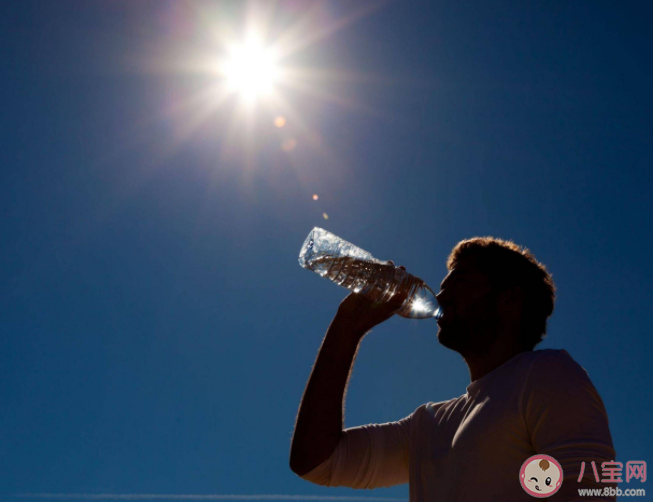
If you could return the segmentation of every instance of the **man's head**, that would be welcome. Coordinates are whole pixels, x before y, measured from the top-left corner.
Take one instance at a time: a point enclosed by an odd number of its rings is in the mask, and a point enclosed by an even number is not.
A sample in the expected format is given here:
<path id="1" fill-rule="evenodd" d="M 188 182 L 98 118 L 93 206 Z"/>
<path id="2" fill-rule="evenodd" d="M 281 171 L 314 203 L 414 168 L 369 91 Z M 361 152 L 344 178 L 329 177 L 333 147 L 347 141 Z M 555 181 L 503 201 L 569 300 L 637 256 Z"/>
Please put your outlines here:
<path id="1" fill-rule="evenodd" d="M 478 237 L 462 241 L 455 246 L 447 261 L 448 274 L 441 285 L 441 290 L 437 297 L 444 313 L 438 323 L 440 327 L 438 338 L 441 344 L 464 355 L 482 355 L 487 353 L 499 338 L 510 336 L 515 337 L 511 341 L 526 350 L 531 350 L 546 336 L 546 322 L 554 310 L 555 288 L 551 276 L 527 249 L 518 246 L 512 242 L 490 237 Z"/>

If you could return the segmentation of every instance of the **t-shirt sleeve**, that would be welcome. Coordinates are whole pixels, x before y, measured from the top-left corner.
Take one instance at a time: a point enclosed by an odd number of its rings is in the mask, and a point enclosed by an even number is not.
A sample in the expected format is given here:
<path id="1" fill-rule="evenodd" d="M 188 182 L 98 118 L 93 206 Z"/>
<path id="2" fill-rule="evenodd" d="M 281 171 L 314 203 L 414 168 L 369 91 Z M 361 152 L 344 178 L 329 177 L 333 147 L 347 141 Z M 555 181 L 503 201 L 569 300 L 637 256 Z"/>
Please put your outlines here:
<path id="1" fill-rule="evenodd" d="M 587 372 L 564 350 L 551 350 L 543 353 L 532 365 L 524 386 L 522 397 L 522 412 L 536 453 L 549 455 L 559 462 L 563 471 L 563 484 L 554 497 L 561 502 L 589 499 L 579 496 L 578 490 L 583 488 L 603 490 L 607 487 L 616 487 L 616 483 L 604 483 L 602 464 L 616 460 L 605 407 Z M 592 500 L 616 500 L 616 497 L 593 497 Z M 599 482 L 596 482 L 592 461 L 598 474 Z M 583 477 L 579 483 L 583 462 L 585 463 Z"/>
<path id="2" fill-rule="evenodd" d="M 409 483 L 409 441 L 411 424 L 416 414 L 424 405 L 422 405 L 410 415 L 399 421 L 380 424 L 371 424 L 345 429 L 336 449 L 327 460 L 306 474 L 302 478 L 316 484 L 329 487 L 343 486 L 358 489 L 371 489 Z"/>

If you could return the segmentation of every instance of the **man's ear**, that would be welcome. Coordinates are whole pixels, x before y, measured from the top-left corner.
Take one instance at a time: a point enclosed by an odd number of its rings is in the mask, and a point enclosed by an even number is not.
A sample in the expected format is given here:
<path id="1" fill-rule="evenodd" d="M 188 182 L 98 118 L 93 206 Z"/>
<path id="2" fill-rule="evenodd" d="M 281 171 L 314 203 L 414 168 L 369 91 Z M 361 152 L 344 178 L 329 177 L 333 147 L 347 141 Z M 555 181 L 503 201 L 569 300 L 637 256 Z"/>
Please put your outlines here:
<path id="1" fill-rule="evenodd" d="M 524 294 L 524 290 L 522 286 L 517 285 L 501 292 L 498 299 L 499 301 L 499 307 L 501 308 L 506 312 L 520 313 L 523 308 Z"/>

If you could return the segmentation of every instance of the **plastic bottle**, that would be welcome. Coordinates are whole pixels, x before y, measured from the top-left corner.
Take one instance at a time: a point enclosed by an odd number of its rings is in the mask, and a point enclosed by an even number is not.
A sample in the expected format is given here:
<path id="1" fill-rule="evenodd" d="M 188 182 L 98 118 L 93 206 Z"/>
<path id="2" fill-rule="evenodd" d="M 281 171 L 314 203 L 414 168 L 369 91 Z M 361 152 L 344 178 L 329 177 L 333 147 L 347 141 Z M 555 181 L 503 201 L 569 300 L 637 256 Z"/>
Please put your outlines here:
<path id="1" fill-rule="evenodd" d="M 300 250 L 299 265 L 375 302 L 385 301 L 400 291 L 408 291 L 408 297 L 397 314 L 403 317 L 415 319 L 440 318 L 441 311 L 434 293 L 421 279 L 387 262 L 376 259 L 368 252 L 321 228 L 315 227 L 309 234 Z"/>

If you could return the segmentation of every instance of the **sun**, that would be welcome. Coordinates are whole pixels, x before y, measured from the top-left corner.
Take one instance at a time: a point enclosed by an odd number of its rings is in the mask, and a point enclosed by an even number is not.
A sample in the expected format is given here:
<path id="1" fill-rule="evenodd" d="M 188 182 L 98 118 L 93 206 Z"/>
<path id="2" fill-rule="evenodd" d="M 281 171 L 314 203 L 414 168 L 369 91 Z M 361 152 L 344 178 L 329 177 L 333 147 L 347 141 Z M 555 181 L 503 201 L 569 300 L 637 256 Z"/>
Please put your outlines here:
<path id="1" fill-rule="evenodd" d="M 252 101 L 259 97 L 270 96 L 280 76 L 280 69 L 277 63 L 276 58 L 272 50 L 266 47 L 259 40 L 251 40 L 243 44 L 235 44 L 230 47 L 228 55 L 222 66 L 222 71 L 230 91 L 239 93 L 247 101 Z"/>
<path id="2" fill-rule="evenodd" d="M 329 158 L 329 163 L 340 162 L 332 152 L 327 151 L 318 132 L 294 101 L 299 98 L 303 106 L 313 101 L 332 104 L 375 116 L 379 115 L 376 110 L 331 89 L 333 85 L 374 78 L 355 71 L 319 67 L 321 52 L 309 55 L 307 49 L 352 23 L 369 15 L 383 5 L 383 1 L 372 4 L 362 2 L 345 17 L 337 18 L 332 15 L 326 2 L 262 2 L 257 0 L 242 0 L 232 12 L 226 12 L 210 3 L 197 2 L 197 9 L 185 9 L 179 23 L 183 41 L 176 36 L 162 41 L 165 51 L 153 43 L 154 53 L 143 64 L 144 70 L 169 74 L 162 114 L 174 124 L 174 139 L 166 144 L 161 155 L 168 155 L 193 136 L 208 133 L 215 139 L 222 158 L 242 158 L 248 170 L 257 162 L 259 149 L 268 148 L 273 137 L 280 150 L 289 154 L 297 149 L 307 153 L 307 146 L 316 153 Z M 275 128 L 264 128 L 263 122 Z M 304 61 L 310 61 L 310 66 L 304 66 Z"/>

